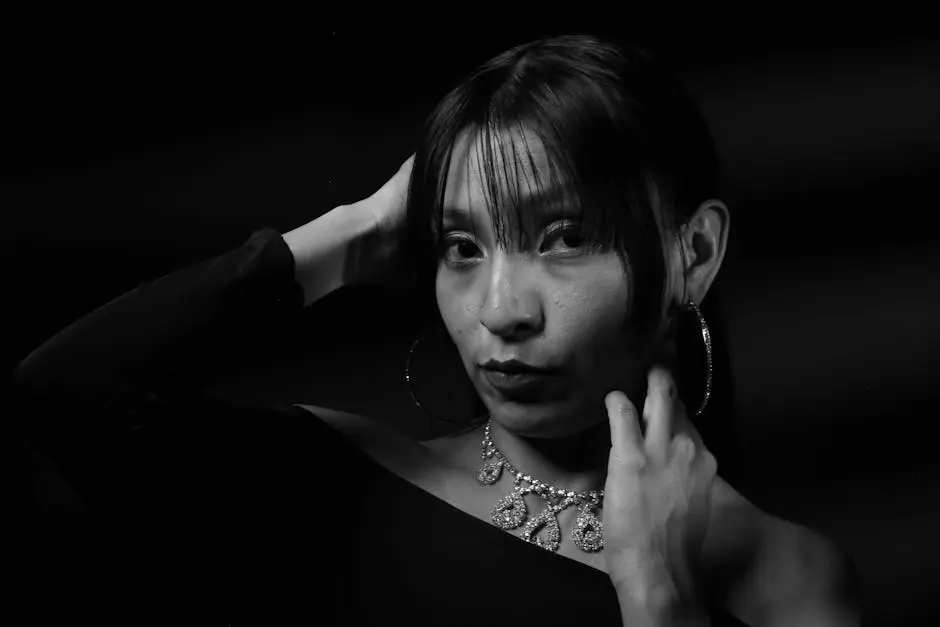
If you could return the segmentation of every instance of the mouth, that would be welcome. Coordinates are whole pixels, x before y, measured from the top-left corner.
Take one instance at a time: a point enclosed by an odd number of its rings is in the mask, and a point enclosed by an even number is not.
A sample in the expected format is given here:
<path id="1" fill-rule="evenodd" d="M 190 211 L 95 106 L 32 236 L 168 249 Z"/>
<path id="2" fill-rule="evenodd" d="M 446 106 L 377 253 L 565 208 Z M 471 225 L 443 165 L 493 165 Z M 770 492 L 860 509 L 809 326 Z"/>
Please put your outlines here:
<path id="1" fill-rule="evenodd" d="M 545 396 L 546 391 L 553 385 L 557 383 L 557 374 L 550 371 L 522 370 L 511 372 L 484 367 L 480 370 L 488 383 L 502 396 L 508 400 L 520 402 L 532 401 Z"/>
<path id="2" fill-rule="evenodd" d="M 481 367 L 488 370 L 502 372 L 508 374 L 526 374 L 530 373 L 541 374 L 550 374 L 556 371 L 557 369 L 541 366 L 534 365 L 514 359 L 503 361 L 498 361 L 492 359 L 481 365 Z"/>

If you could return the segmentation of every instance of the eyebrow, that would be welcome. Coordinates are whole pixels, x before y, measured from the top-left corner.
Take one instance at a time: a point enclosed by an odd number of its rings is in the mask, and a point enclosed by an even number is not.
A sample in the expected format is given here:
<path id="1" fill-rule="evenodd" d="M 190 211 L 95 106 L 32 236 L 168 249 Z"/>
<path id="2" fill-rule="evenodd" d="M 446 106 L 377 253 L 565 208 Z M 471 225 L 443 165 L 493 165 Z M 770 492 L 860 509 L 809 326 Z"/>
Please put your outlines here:
<path id="1" fill-rule="evenodd" d="M 517 210 L 521 213 L 530 210 L 536 210 L 543 221 L 565 217 L 571 217 L 580 215 L 580 208 L 574 201 L 571 186 L 564 186 L 554 188 L 539 194 L 528 195 L 520 200 Z M 443 222 L 458 225 L 465 225 L 469 223 L 470 212 L 465 209 L 446 204 L 443 208 Z"/>

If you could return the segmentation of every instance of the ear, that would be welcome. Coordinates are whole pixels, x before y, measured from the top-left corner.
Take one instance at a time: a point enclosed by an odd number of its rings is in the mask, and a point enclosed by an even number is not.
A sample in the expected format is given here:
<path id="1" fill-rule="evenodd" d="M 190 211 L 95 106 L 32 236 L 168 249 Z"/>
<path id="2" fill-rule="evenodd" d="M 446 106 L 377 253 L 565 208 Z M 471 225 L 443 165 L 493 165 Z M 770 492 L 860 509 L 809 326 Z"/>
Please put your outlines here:
<path id="1" fill-rule="evenodd" d="M 725 254 L 730 223 L 730 213 L 726 205 L 720 200 L 714 199 L 703 202 L 693 215 L 680 229 L 680 238 L 683 244 L 679 251 L 681 266 L 678 270 L 680 281 L 677 289 L 683 289 L 683 282 L 687 289 L 685 296 L 686 302 L 690 299 L 697 303 L 701 303 L 717 275 Z M 676 299 L 682 298 L 683 294 L 677 294 Z"/>

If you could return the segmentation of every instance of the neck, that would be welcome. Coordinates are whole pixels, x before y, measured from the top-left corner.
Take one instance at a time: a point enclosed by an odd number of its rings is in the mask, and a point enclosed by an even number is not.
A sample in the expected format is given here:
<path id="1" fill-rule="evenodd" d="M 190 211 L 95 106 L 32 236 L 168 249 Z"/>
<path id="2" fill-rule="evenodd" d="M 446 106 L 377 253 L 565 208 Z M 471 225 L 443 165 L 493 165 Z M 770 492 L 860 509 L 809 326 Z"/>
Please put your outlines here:
<path id="1" fill-rule="evenodd" d="M 605 416 L 591 427 L 574 435 L 558 438 L 536 438 L 521 436 L 506 430 L 495 421 L 491 422 L 491 439 L 495 445 L 518 471 L 557 488 L 579 492 L 602 489 L 605 483 L 610 447 L 609 423 Z"/>

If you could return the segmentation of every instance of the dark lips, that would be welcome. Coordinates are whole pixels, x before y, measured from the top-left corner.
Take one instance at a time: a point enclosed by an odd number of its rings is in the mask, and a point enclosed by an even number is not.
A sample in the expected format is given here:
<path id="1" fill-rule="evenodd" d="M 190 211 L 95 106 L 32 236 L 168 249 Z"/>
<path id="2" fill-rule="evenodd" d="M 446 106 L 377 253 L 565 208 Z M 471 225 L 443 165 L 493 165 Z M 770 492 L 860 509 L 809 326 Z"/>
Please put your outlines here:
<path id="1" fill-rule="evenodd" d="M 483 367 L 482 371 L 488 382 L 504 396 L 511 399 L 518 400 L 533 398 L 545 390 L 548 385 L 552 384 L 554 378 L 553 374 L 529 371 L 516 373 L 508 373 Z"/>

